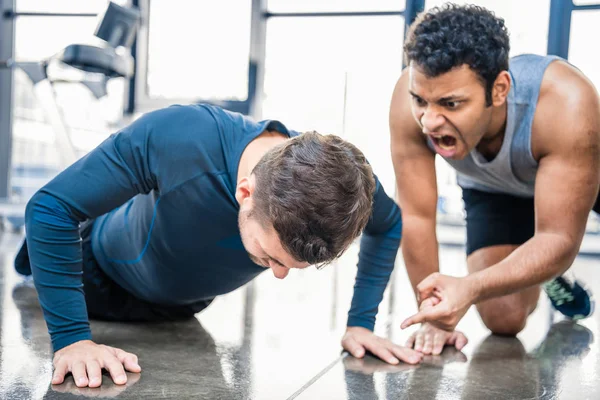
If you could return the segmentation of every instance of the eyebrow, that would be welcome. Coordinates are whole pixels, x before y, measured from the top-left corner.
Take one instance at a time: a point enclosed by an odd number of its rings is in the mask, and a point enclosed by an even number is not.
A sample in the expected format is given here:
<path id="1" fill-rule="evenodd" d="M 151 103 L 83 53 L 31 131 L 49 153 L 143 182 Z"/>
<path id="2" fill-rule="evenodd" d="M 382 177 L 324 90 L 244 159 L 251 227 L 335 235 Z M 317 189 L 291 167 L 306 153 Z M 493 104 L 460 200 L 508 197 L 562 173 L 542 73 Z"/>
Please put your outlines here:
<path id="1" fill-rule="evenodd" d="M 443 102 L 456 101 L 461 99 L 462 97 L 463 96 L 455 95 L 450 95 L 452 96 L 447 96 L 439 99 L 438 102 Z"/>
<path id="2" fill-rule="evenodd" d="M 437 100 L 437 102 L 442 102 L 455 101 L 464 98 L 464 96 L 456 95 L 451 95 L 449 96 L 443 97 Z M 422 99 L 422 97 L 413 92 L 409 90 L 409 93 L 413 96 Z"/>

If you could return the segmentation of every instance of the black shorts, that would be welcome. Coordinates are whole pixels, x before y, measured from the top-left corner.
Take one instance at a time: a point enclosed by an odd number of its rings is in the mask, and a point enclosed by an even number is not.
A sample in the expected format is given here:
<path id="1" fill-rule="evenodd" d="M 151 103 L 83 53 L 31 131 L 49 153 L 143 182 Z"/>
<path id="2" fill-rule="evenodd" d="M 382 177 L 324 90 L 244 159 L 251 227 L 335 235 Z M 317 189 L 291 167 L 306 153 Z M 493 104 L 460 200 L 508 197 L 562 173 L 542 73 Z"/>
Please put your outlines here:
<path id="1" fill-rule="evenodd" d="M 467 256 L 479 249 L 491 246 L 508 244 L 515 245 L 521 245 L 534 236 L 535 227 L 534 198 L 524 198 L 512 195 L 491 193 L 472 189 L 462 189 L 466 213 L 467 237 Z M 593 211 L 600 214 L 600 199 L 597 198 Z"/>
<path id="2" fill-rule="evenodd" d="M 91 243 L 91 234 L 93 226 L 93 221 L 86 221 L 81 226 L 83 270 L 83 288 L 89 317 L 98 319 L 116 321 L 143 321 L 152 322 L 182 320 L 190 318 L 208 306 L 213 300 L 204 300 L 188 305 L 176 305 L 176 306 L 156 304 L 140 299 L 125 290 L 104 273 L 98 264 L 93 254 Z M 20 271 L 31 270 L 29 266 L 18 265 L 15 259 L 15 267 Z M 28 257 L 18 262 L 29 262 Z M 28 242 L 24 241 L 23 246 L 27 246 Z"/>

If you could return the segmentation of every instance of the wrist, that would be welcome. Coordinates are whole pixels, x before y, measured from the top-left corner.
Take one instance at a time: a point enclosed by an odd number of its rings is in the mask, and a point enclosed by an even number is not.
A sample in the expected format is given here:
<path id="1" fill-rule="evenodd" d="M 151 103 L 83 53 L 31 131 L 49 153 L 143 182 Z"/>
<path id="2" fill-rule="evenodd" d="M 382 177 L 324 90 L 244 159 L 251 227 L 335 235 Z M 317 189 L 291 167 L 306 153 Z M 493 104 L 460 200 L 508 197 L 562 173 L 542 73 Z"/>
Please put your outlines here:
<path id="1" fill-rule="evenodd" d="M 362 326 L 347 326 L 346 331 L 346 332 L 355 331 L 367 331 L 371 332 L 373 331 L 369 329 Z"/>
<path id="2" fill-rule="evenodd" d="M 360 314 L 353 313 L 349 313 L 347 324 L 347 328 L 352 327 L 361 327 L 373 331 L 375 323 L 375 318 L 373 317 L 367 316 Z"/>
<path id="3" fill-rule="evenodd" d="M 479 272 L 477 273 L 470 274 L 464 278 L 465 290 L 469 297 L 471 304 L 475 304 L 481 301 L 482 296 L 483 292 L 483 285 L 481 277 Z"/>

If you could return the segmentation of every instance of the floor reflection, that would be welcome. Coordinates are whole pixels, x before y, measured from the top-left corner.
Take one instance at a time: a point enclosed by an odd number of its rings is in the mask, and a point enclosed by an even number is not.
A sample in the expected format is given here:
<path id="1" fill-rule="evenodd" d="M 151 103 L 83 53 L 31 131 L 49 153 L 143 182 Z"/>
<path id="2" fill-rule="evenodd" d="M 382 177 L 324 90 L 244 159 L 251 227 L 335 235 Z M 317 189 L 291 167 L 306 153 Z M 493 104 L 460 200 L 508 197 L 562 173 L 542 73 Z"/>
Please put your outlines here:
<path id="1" fill-rule="evenodd" d="M 94 340 L 138 354 L 142 374 L 128 374 L 128 385 L 115 386 L 105 373 L 101 389 L 77 388 L 70 376 L 63 385 L 50 386 L 52 370 L 50 342 L 34 288 L 12 270 L 12 258 L 21 238 L 17 235 L 0 233 L 0 399 L 53 399 L 95 397 L 133 399 L 147 398 L 244 399 L 370 399 L 481 399 L 490 398 L 599 399 L 600 349 L 593 336 L 599 333 L 599 315 L 576 324 L 558 320 L 544 298 L 517 339 L 490 335 L 472 308 L 458 326 L 471 340 L 461 353 L 448 347 L 440 356 L 428 356 L 420 366 L 388 365 L 371 356 L 359 360 L 341 353 L 340 340 L 344 330 L 356 268 L 357 247 L 353 246 L 337 263 L 321 271 L 294 271 L 286 280 L 280 281 L 265 273 L 252 284 L 215 300 L 209 308 L 190 321 L 160 324 L 127 324 L 92 321 Z M 402 345 L 412 331 L 399 330 L 400 322 L 415 311 L 416 304 L 401 261 L 380 306 L 375 332 Z M 442 248 L 442 272 L 459 276 L 466 273 L 463 248 Z M 598 259 L 580 257 L 575 265 L 576 274 L 596 291 L 600 291 Z"/>
<path id="2" fill-rule="evenodd" d="M 138 355 L 142 374 L 128 374 L 128 385 L 114 386 L 108 374 L 104 374 L 101 388 L 78 388 L 70 375 L 62 385 L 50 386 L 52 371 L 50 341 L 32 281 L 17 276 L 12 267 L 12 258 L 20 240 L 17 235 L 0 244 L 0 323 L 2 327 L 0 353 L 0 398 L 27 398 L 42 399 L 69 398 L 73 395 L 88 397 L 151 398 L 262 399 L 280 399 L 288 397 L 324 366 L 331 356 L 340 352 L 340 323 L 333 323 L 338 331 L 331 333 L 331 308 L 322 306 L 329 303 L 333 269 L 326 273 L 300 276 L 283 284 L 268 274 L 260 277 L 257 282 L 218 299 L 195 319 L 186 322 L 157 324 L 90 322 L 95 342 L 120 348 Z M 323 288 L 324 293 L 314 295 L 313 302 L 299 299 L 313 297 L 311 291 L 317 287 Z"/>
<path id="3" fill-rule="evenodd" d="M 78 388 L 69 374 L 64 384 L 49 386 L 51 374 L 44 374 L 42 379 L 34 374 L 31 380 L 21 371 L 19 379 L 13 382 L 12 387 L 26 386 L 31 388 L 31 398 L 42 387 L 46 388 L 45 398 L 60 398 L 61 393 L 89 397 L 153 398 L 158 394 L 165 398 L 213 398 L 224 399 L 245 398 L 250 388 L 240 387 L 239 383 L 252 382 L 241 378 L 245 373 L 244 356 L 229 351 L 226 358 L 222 349 L 218 350 L 214 339 L 203 327 L 198 320 L 194 319 L 185 322 L 148 324 L 144 323 L 119 324 L 107 322 L 92 321 L 92 329 L 97 342 L 125 349 L 138 355 L 143 369 L 142 374 L 129 373 L 127 385 L 114 385 L 107 373 L 103 373 L 103 385 L 99 388 Z M 18 284 L 13 291 L 13 300 L 19 313 L 21 323 L 22 347 L 26 351 L 19 354 L 20 361 L 34 372 L 40 364 L 49 370 L 49 346 L 45 325 L 36 296 L 32 296 L 33 287 Z M 232 380 L 226 381 L 223 372 L 226 367 L 234 371 Z"/>
<path id="4" fill-rule="evenodd" d="M 581 393 L 565 392 L 564 372 L 577 367 L 588 354 L 594 341 L 593 332 L 584 326 L 567 321 L 562 321 L 552 325 L 543 341 L 532 352 L 527 352 L 520 339 L 489 335 L 474 349 L 470 357 L 452 348 L 446 348 L 440 356 L 427 356 L 420 366 L 399 365 L 395 366 L 389 365 L 370 355 L 361 360 L 348 355 L 339 366 L 301 394 L 300 399 L 316 398 L 325 393 L 330 393 L 329 389 L 339 377 L 341 370 L 347 392 L 342 396 L 334 396 L 340 399 L 431 399 L 437 398 L 468 399 L 556 399 L 562 393 L 567 398 L 594 398 Z M 572 382 L 575 386 L 582 383 Z"/>

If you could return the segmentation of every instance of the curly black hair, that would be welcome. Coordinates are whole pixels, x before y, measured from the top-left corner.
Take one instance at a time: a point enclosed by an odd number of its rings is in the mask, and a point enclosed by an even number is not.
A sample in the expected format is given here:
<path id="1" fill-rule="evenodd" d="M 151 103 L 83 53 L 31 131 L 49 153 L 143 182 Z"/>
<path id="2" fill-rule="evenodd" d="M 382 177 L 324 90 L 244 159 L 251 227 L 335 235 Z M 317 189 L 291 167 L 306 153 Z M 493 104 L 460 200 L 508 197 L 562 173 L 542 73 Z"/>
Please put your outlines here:
<path id="1" fill-rule="evenodd" d="M 447 3 L 440 7 L 436 7 L 420 14 L 411 26 L 407 35 L 404 49 L 407 65 L 412 61 L 428 76 L 435 77 L 447 72 L 456 67 L 466 64 L 478 75 L 485 88 L 487 107 L 492 104 L 492 89 L 494 81 L 500 72 L 508 69 L 510 44 L 508 32 L 503 19 L 498 17 L 492 12 L 480 6 L 470 5 L 459 6 L 452 3 Z"/>

